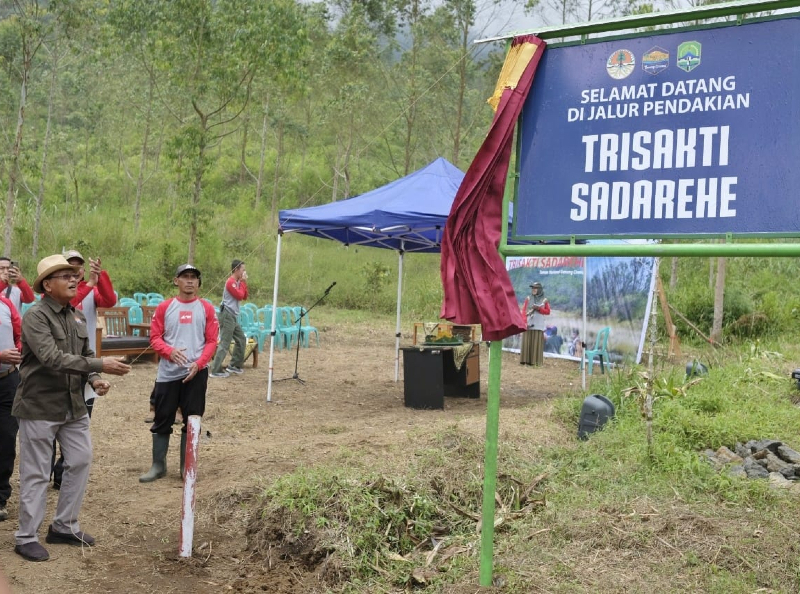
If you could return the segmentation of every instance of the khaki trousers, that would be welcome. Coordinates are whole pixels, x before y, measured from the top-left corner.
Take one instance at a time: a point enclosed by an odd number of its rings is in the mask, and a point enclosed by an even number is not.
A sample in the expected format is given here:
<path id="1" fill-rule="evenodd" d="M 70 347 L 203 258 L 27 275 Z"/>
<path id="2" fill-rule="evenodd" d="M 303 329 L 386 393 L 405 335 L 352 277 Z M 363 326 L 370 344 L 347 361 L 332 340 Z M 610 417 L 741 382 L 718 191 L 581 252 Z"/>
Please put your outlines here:
<path id="1" fill-rule="evenodd" d="M 15 534 L 16 544 L 24 544 L 38 541 L 38 533 L 45 516 L 54 439 L 59 442 L 65 459 L 63 476 L 55 515 L 52 524 L 53 530 L 63 533 L 77 533 L 80 529 L 78 517 L 88 481 L 92 457 L 92 448 L 88 414 L 76 419 L 69 418 L 60 422 L 24 419 L 19 419 L 19 478 L 20 484 L 19 529 Z"/>

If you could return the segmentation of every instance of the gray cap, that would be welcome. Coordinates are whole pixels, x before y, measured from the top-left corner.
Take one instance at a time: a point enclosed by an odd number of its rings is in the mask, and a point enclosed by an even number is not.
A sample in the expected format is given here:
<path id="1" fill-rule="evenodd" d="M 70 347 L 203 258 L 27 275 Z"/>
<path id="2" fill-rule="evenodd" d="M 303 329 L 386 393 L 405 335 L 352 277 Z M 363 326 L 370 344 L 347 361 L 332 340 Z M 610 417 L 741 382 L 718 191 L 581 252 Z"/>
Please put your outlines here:
<path id="1" fill-rule="evenodd" d="M 188 264 L 183 264 L 177 267 L 175 277 L 179 277 L 184 273 L 188 271 L 194 271 L 199 278 L 202 275 L 199 269 L 192 265 L 187 263 Z"/>
<path id="2" fill-rule="evenodd" d="M 79 259 L 83 264 L 86 261 L 79 251 L 75 250 L 71 250 L 67 252 L 64 255 L 67 260 L 74 259 Z"/>

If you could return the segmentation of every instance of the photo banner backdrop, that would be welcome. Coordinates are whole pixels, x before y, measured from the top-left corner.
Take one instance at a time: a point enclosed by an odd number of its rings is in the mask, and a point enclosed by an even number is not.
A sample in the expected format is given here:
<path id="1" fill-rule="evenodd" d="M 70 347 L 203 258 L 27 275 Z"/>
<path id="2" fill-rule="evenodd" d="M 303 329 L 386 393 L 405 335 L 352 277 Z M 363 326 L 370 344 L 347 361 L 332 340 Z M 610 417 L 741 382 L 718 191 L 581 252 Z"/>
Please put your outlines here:
<path id="1" fill-rule="evenodd" d="M 522 114 L 519 191 L 515 206 L 514 238 L 666 237 L 695 234 L 754 234 L 799 235 L 800 225 L 797 191 L 800 183 L 800 57 L 800 18 L 785 19 L 550 48 L 546 51 Z"/>
<path id="2" fill-rule="evenodd" d="M 590 258 L 572 257 L 509 257 L 506 264 L 519 303 L 521 315 L 526 299 L 531 296 L 530 283 L 541 281 L 552 312 L 546 319 L 545 357 L 575 357 L 572 341 L 582 339 L 591 347 L 599 330 L 607 326 L 610 330 L 608 348 L 612 362 L 640 361 L 652 298 L 653 258 L 595 257 Z M 503 349 L 515 352 L 520 350 L 521 334 L 503 340 Z M 585 339 L 583 325 L 583 298 L 584 264 L 587 276 L 587 297 L 586 301 L 587 325 Z"/>

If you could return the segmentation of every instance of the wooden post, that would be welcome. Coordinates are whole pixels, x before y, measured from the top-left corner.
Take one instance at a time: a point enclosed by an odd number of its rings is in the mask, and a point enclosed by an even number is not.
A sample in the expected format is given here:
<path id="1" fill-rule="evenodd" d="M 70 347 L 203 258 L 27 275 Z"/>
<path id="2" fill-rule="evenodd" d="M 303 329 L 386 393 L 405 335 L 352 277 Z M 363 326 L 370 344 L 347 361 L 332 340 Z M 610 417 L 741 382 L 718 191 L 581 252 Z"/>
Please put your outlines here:
<path id="1" fill-rule="evenodd" d="M 665 320 L 665 325 L 670 338 L 668 357 L 671 358 L 674 356 L 681 357 L 680 345 L 680 341 L 677 335 L 676 328 L 672 321 L 669 307 L 661 279 L 657 276 L 657 289 L 660 303 Z"/>
<path id="2" fill-rule="evenodd" d="M 192 552 L 194 523 L 195 501 L 196 471 L 197 458 L 201 421 L 201 417 L 197 415 L 190 415 L 187 422 L 187 434 L 184 471 L 184 482 L 181 517 L 181 526 L 179 548 L 179 557 L 192 557 Z"/>

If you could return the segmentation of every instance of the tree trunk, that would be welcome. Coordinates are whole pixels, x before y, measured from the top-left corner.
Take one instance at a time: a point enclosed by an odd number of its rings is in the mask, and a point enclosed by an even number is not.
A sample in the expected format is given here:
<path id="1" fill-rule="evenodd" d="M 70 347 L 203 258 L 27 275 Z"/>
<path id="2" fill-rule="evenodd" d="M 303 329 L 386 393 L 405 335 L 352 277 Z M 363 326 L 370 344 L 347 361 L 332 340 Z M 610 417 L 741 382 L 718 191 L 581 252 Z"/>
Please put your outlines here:
<path id="1" fill-rule="evenodd" d="M 259 167 L 254 208 L 257 210 L 259 208 L 263 189 L 263 184 L 265 169 L 265 162 L 268 122 L 268 109 L 269 101 L 268 98 L 264 105 L 264 111 L 262 123 Z"/>
<path id="2" fill-rule="evenodd" d="M 198 212 L 201 200 L 202 186 L 202 180 L 204 172 L 207 134 L 207 128 L 208 122 L 206 116 L 199 114 L 201 121 L 201 130 L 200 143 L 198 149 L 198 163 L 196 167 L 195 172 L 192 200 L 192 207 L 188 256 L 188 263 L 194 264 L 197 244 L 197 237 L 199 222 L 199 216 Z"/>
<path id="3" fill-rule="evenodd" d="M 714 285 L 714 281 L 715 277 L 714 272 L 714 265 L 715 261 L 713 257 L 709 258 L 709 278 L 708 280 L 709 284 L 709 288 L 712 288 Z"/>
<path id="4" fill-rule="evenodd" d="M 714 298 L 714 305 L 713 324 L 710 338 L 721 345 L 722 341 L 722 326 L 724 310 L 724 294 L 726 270 L 726 257 L 719 257 L 717 261 L 717 271 Z"/>
<path id="5" fill-rule="evenodd" d="M 36 259 L 38 252 L 38 246 L 41 223 L 41 216 L 43 205 L 45 184 L 47 173 L 47 160 L 49 145 L 51 134 L 51 125 L 54 97 L 57 79 L 58 63 L 58 56 L 54 53 L 48 99 L 48 109 L 43 147 L 39 186 L 36 198 L 36 204 L 34 226 L 32 241 L 32 256 Z"/>
<path id="6" fill-rule="evenodd" d="M 456 104 L 457 109 L 454 134 L 453 142 L 452 163 L 458 168 L 460 152 L 460 139 L 463 116 L 465 96 L 467 83 L 466 77 L 467 71 L 467 57 L 469 54 L 469 29 L 466 22 L 465 22 L 461 32 L 462 33 L 460 50 L 461 52 L 458 69 L 459 75 L 459 86 Z"/>
<path id="7" fill-rule="evenodd" d="M 249 121 L 249 117 L 246 112 L 243 119 L 242 131 L 242 135 L 240 155 L 240 160 L 239 183 L 244 184 L 247 175 L 246 160 L 246 151 L 248 135 Z"/>
<path id="8" fill-rule="evenodd" d="M 138 234 L 140 223 L 140 216 L 141 198 L 143 189 L 150 130 L 151 128 L 152 106 L 155 83 L 154 73 L 150 71 L 149 81 L 148 98 L 145 127 L 142 144 L 139 169 L 136 186 L 135 209 L 134 224 L 135 234 Z"/>
<path id="9" fill-rule="evenodd" d="M 670 289 L 674 289 L 677 287 L 678 275 L 678 258 L 674 256 L 671 260 L 671 269 L 669 285 Z"/>
<path id="10" fill-rule="evenodd" d="M 22 81 L 20 87 L 20 99 L 18 109 L 18 115 L 14 143 L 12 148 L 11 161 L 9 169 L 9 185 L 7 194 L 4 239 L 4 254 L 11 254 L 13 224 L 19 172 L 19 164 L 27 98 L 27 90 L 32 57 L 27 50 L 23 49 Z"/>
<path id="11" fill-rule="evenodd" d="M 273 193 L 271 203 L 271 220 L 274 227 L 277 217 L 277 208 L 280 173 L 281 161 L 283 149 L 284 127 L 283 119 L 282 118 L 278 126 L 277 146 L 273 187 Z"/>

